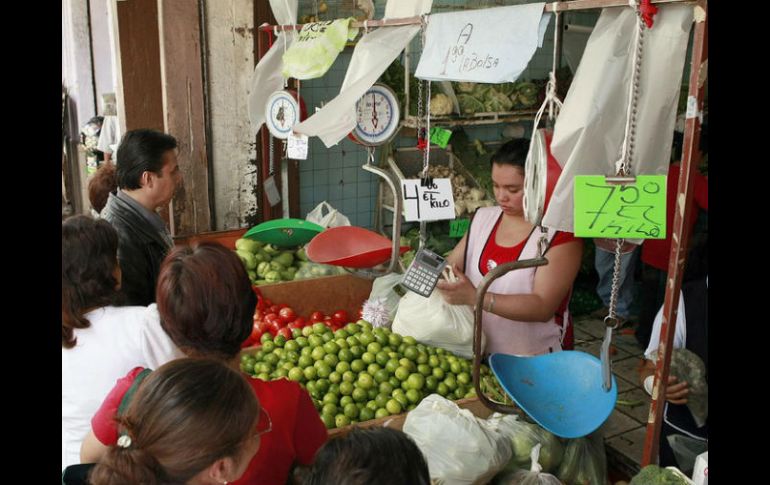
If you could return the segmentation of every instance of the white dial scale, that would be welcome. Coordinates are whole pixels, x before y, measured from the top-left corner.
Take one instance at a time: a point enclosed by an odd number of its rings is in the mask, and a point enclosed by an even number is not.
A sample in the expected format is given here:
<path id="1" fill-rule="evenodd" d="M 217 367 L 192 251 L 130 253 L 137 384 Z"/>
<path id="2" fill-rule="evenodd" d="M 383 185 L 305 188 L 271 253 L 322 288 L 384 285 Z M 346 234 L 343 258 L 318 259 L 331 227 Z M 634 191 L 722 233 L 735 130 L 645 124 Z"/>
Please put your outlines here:
<path id="1" fill-rule="evenodd" d="M 395 134 L 399 127 L 400 109 L 396 95 L 388 86 L 381 84 L 374 84 L 362 97 L 356 104 L 356 125 L 351 134 L 354 141 L 367 146 L 377 146 L 388 142 Z"/>
<path id="2" fill-rule="evenodd" d="M 299 122 L 300 114 L 300 108 L 298 103 L 291 92 L 283 90 L 273 93 L 269 98 L 266 107 L 265 117 L 268 129 L 273 137 L 286 140 L 292 132 L 292 127 Z"/>

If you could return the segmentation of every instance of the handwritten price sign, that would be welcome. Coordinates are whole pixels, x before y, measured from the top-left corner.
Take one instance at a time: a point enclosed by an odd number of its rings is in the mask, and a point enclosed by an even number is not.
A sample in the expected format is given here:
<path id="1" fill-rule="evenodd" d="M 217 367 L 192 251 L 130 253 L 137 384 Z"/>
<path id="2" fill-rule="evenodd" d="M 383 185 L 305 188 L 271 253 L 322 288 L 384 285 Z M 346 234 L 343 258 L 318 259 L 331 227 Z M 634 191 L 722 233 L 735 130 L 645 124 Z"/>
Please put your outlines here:
<path id="1" fill-rule="evenodd" d="M 551 15 L 543 13 L 544 3 L 531 4 L 436 14 L 431 15 L 426 32 L 426 43 L 415 74 L 419 79 L 497 83 L 514 81 L 521 75 L 538 46 Z"/>
<path id="2" fill-rule="evenodd" d="M 433 179 L 432 185 L 422 186 L 420 180 L 403 180 L 402 185 L 402 191 L 404 203 L 404 214 L 406 221 L 429 221 L 455 219 L 454 199 L 450 179 L 446 178 Z"/>
<path id="3" fill-rule="evenodd" d="M 621 238 L 636 239 L 663 239 L 666 235 L 666 175 L 639 175 L 634 184 L 623 185 L 607 184 L 604 176 L 575 176 L 574 213 L 574 223 L 575 235 L 579 237 Z"/>

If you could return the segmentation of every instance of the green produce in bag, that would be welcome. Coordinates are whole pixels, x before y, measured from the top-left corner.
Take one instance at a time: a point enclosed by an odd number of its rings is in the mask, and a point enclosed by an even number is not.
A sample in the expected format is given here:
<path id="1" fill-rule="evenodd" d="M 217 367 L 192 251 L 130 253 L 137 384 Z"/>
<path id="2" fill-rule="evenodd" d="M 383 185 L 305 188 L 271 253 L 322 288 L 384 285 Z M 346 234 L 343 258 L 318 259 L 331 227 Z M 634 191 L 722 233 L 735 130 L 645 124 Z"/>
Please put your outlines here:
<path id="1" fill-rule="evenodd" d="M 529 469 L 522 469 L 514 471 L 503 472 L 497 475 L 495 482 L 499 485 L 561 485 L 561 481 L 556 477 L 548 473 L 544 472 L 538 460 L 541 446 L 538 442 L 532 449 L 527 461 L 531 462 Z"/>
<path id="2" fill-rule="evenodd" d="M 536 424 L 519 419 L 516 415 L 503 415 L 495 412 L 488 421 L 497 425 L 498 431 L 508 437 L 512 443 L 513 456 L 507 468 L 512 469 L 522 468 L 529 469 L 532 465 L 531 457 L 533 448 L 540 443 L 541 448 L 538 454 L 538 462 L 543 471 L 548 472 L 554 471 L 561 463 L 565 448 L 556 436 Z"/>
<path id="3" fill-rule="evenodd" d="M 555 475 L 567 485 L 605 485 L 607 481 L 607 462 L 602 433 L 598 431 L 584 437 L 570 440 L 566 443 L 562 462 Z"/>
<path id="4" fill-rule="evenodd" d="M 687 381 L 689 392 L 687 396 L 687 406 L 691 413 L 697 425 L 701 427 L 705 424 L 708 417 L 708 389 L 706 367 L 703 361 L 699 356 L 684 347 L 683 349 L 674 349 L 671 359 L 670 375 L 676 376 L 678 382 Z"/>

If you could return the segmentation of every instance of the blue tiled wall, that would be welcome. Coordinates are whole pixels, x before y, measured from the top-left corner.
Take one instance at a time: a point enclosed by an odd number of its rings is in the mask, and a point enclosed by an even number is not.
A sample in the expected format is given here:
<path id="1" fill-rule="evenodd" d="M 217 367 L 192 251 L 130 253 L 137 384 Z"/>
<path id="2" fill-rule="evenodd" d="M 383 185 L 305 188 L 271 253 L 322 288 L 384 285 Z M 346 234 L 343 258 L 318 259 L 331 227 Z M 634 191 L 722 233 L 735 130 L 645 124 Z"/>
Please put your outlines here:
<path id="1" fill-rule="evenodd" d="M 366 161 L 366 150 L 347 139 L 328 149 L 314 136 L 310 141 L 308 160 L 300 162 L 300 209 L 302 218 L 319 203 L 325 200 L 350 218 L 351 224 L 369 228 L 373 227 L 379 178 L 360 168 Z M 346 48 L 339 56 L 330 70 L 321 78 L 303 82 L 301 86 L 301 94 L 305 101 L 310 115 L 318 107 L 332 99 L 338 94 L 354 48 Z M 550 70 L 552 61 L 554 21 L 552 17 L 545 38 L 543 48 L 537 50 L 531 62 L 520 78 L 526 80 L 546 78 Z M 485 7 L 522 4 L 531 2 L 518 0 L 477 2 L 473 3 L 466 0 L 434 0 L 433 13 L 452 11 L 458 6 L 470 5 Z M 484 141 L 501 140 L 503 125 L 488 125 L 480 127 L 466 127 L 469 136 Z M 344 3 L 326 0 L 330 10 L 324 18 L 338 18 L 356 13 L 343 9 Z M 596 12 L 570 13 L 569 21 L 592 26 L 598 16 Z M 312 2 L 301 0 L 300 5 L 300 15 L 312 14 Z M 396 146 L 415 146 L 415 138 L 398 137 Z M 383 18 L 385 1 L 377 1 L 375 18 Z M 412 52 L 418 52 L 419 44 L 416 37 L 411 46 Z M 418 56 L 413 56 L 412 71 L 416 68 Z"/>

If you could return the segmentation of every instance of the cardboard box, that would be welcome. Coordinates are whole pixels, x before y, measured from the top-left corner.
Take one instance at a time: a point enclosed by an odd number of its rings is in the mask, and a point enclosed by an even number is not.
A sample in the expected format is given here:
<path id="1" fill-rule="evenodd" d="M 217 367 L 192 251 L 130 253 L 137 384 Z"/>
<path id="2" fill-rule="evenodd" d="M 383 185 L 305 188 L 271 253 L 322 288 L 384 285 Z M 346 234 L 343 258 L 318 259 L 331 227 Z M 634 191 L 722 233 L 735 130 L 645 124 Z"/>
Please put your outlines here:
<path id="1" fill-rule="evenodd" d="M 194 241 L 214 241 L 219 243 L 230 249 L 235 250 L 235 242 L 244 235 L 249 228 L 242 228 L 233 230 L 205 232 L 190 236 L 175 237 L 174 240 L 175 244 L 180 245 L 186 245 L 190 244 Z"/>
<path id="2" fill-rule="evenodd" d="M 326 314 L 342 309 L 347 311 L 351 321 L 356 321 L 358 317 L 358 311 L 371 292 L 373 281 L 351 275 L 337 275 L 333 276 L 283 282 L 266 285 L 262 285 L 258 287 L 263 296 L 276 304 L 284 303 L 290 306 L 297 314 L 307 318 L 314 311 L 320 311 Z"/>

